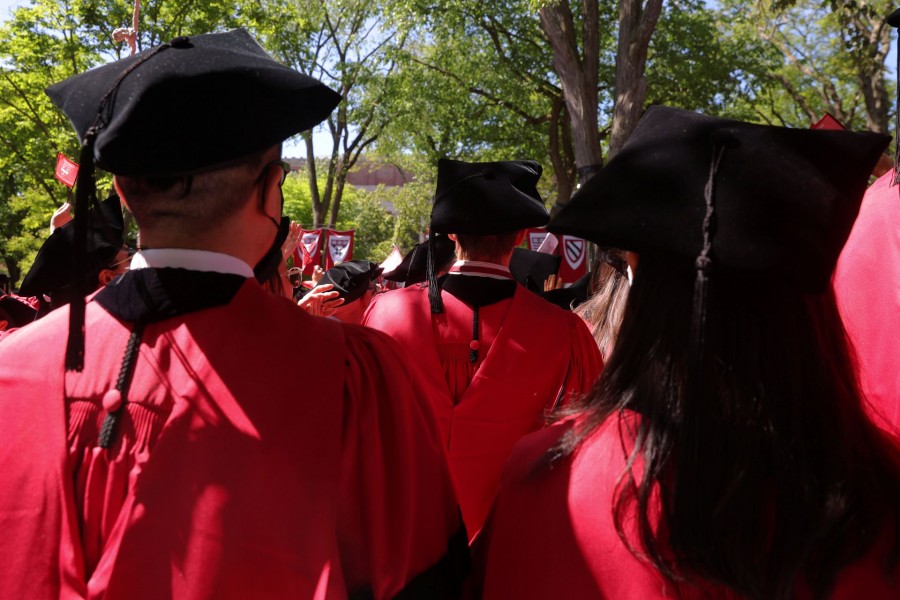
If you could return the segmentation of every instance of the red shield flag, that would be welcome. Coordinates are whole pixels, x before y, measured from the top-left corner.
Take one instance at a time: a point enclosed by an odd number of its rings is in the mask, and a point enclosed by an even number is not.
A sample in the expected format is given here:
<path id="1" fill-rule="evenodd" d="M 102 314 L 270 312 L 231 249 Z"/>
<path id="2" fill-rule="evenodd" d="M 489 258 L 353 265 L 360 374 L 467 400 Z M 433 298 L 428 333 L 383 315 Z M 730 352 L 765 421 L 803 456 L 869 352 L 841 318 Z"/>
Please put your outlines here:
<path id="1" fill-rule="evenodd" d="M 74 187 L 76 181 L 79 168 L 79 165 L 67 157 L 62 153 L 58 153 L 57 158 L 57 162 L 55 171 L 55 175 L 58 180 L 70 188 Z"/>
<path id="2" fill-rule="evenodd" d="M 336 264 L 350 260 L 352 260 L 353 252 L 353 242 L 355 230 L 343 231 L 327 230 L 326 247 L 327 248 L 325 270 L 329 269 Z"/>
<path id="3" fill-rule="evenodd" d="M 315 266 L 321 264 L 321 245 L 322 229 L 304 230 L 301 236 L 301 241 L 294 253 L 294 265 L 302 267 L 302 273 L 305 275 L 311 275 Z"/>
<path id="4" fill-rule="evenodd" d="M 567 235 L 562 235 L 560 241 L 559 250 L 563 258 L 560 267 L 558 275 L 566 284 L 572 284 L 587 273 L 587 242 L 583 239 Z"/>

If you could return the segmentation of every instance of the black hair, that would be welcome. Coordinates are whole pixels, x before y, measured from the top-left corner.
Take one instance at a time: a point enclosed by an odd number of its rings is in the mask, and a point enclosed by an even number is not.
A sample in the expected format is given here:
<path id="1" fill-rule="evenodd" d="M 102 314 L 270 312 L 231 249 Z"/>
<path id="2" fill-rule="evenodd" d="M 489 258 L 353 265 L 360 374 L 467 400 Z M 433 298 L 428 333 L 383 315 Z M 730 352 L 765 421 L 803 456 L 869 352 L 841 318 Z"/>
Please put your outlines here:
<path id="1" fill-rule="evenodd" d="M 751 598 L 786 598 L 794 596 L 799 585 L 807 586 L 817 598 L 827 596 L 836 574 L 887 534 L 892 536 L 891 564 L 896 564 L 900 537 L 900 461 L 895 443 L 866 417 L 854 370 L 854 359 L 830 290 L 822 295 L 803 294 L 765 280 L 732 273 L 714 273 L 711 278 L 705 328 L 704 373 L 692 378 L 689 351 L 693 287 L 693 263 L 644 253 L 634 278 L 616 346 L 600 379 L 579 407 L 585 417 L 555 451 L 569 454 L 606 419 L 639 414 L 638 426 L 628 433 L 620 420 L 620 435 L 634 435 L 634 451 L 617 489 L 613 510 L 619 535 L 636 555 L 644 555 L 672 583 L 713 582 Z M 627 539 L 623 523 L 636 515 L 640 540 Z"/>

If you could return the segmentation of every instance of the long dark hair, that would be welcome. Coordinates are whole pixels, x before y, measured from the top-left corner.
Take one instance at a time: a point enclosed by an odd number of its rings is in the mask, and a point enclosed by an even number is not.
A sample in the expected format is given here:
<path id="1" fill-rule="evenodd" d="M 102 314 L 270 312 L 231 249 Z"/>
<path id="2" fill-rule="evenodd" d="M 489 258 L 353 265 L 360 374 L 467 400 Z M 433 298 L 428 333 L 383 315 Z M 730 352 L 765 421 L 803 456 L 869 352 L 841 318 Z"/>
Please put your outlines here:
<path id="1" fill-rule="evenodd" d="M 693 285 L 693 265 L 645 253 L 635 276 L 616 346 L 598 383 L 582 404 L 583 425 L 563 440 L 561 450 L 570 454 L 602 421 L 635 412 L 640 416 L 633 431 L 619 430 L 635 439 L 633 459 L 640 458 L 644 472 L 630 467 L 619 483 L 613 509 L 619 535 L 635 554 L 644 554 L 671 582 L 712 582 L 753 598 L 793 597 L 798 585 L 807 586 L 817 598 L 826 596 L 838 571 L 868 550 L 891 526 L 894 544 L 890 562 L 896 563 L 900 530 L 900 462 L 895 444 L 865 416 L 851 352 L 832 294 L 805 295 L 762 279 L 719 272 L 712 276 L 706 320 L 704 371 L 700 377 L 691 374 L 689 350 Z M 640 540 L 628 540 L 623 526 L 626 516 L 637 514 Z"/>

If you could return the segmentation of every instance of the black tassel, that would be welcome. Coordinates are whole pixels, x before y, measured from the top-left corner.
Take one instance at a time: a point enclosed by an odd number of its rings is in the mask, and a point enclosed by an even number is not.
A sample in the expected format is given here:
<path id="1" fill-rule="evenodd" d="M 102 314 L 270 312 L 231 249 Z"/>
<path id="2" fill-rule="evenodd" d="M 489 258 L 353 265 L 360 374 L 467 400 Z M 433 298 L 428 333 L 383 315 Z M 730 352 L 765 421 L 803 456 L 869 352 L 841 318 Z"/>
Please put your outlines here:
<path id="1" fill-rule="evenodd" d="M 480 344 L 479 339 L 479 307 L 475 306 L 473 309 L 473 330 L 472 341 L 470 344 L 470 351 L 469 362 L 477 364 Z"/>
<path id="2" fill-rule="evenodd" d="M 436 278 L 433 251 L 433 244 L 430 243 L 428 248 L 426 264 L 426 273 L 429 289 L 429 300 L 432 314 L 440 314 L 444 312 L 444 307 L 439 286 Z M 432 237 L 439 234 L 432 233 Z"/>
<path id="3" fill-rule="evenodd" d="M 85 287 L 87 241 L 89 206 L 97 206 L 96 187 L 94 176 L 94 143 L 99 132 L 105 126 L 120 84 L 129 74 L 155 55 L 171 47 L 185 47 L 189 43 L 188 38 L 178 37 L 153 49 L 136 60 L 119 74 L 98 104 L 96 118 L 85 134 L 82 142 L 79 159 L 79 170 L 76 183 L 74 227 L 73 287 L 74 297 L 70 306 L 69 331 L 67 343 L 65 365 L 67 370 L 80 372 L 84 369 L 85 306 L 84 297 L 88 291 Z"/>
<path id="4" fill-rule="evenodd" d="M 696 273 L 693 296 L 693 309 L 691 327 L 691 359 L 694 366 L 698 369 L 702 367 L 702 360 L 704 349 L 704 341 L 710 266 L 711 262 L 712 242 L 715 214 L 715 178 L 724 152 L 731 140 L 713 140 L 714 153 L 711 161 L 708 180 L 704 189 L 704 196 L 706 209 L 702 225 L 703 247 L 695 262 Z"/>
<path id="5" fill-rule="evenodd" d="M 113 444 L 120 416 L 125 406 L 140 346 L 140 342 L 144 326 L 142 322 L 137 321 L 129 338 L 119 375 L 115 389 L 118 393 L 119 403 L 115 409 L 109 409 L 100 430 L 97 444 L 102 448 L 109 449 Z"/>
<path id="6" fill-rule="evenodd" d="M 73 288 L 73 298 L 70 304 L 69 328 L 66 352 L 66 370 L 81 372 L 84 366 L 85 330 L 85 304 L 84 297 L 87 292 L 85 288 L 88 221 L 90 215 L 89 210 L 90 206 L 96 203 L 96 189 L 95 185 L 93 153 L 96 131 L 93 127 L 86 133 L 79 157 L 79 170 L 76 182 L 74 221 L 74 242 L 72 284 Z"/>

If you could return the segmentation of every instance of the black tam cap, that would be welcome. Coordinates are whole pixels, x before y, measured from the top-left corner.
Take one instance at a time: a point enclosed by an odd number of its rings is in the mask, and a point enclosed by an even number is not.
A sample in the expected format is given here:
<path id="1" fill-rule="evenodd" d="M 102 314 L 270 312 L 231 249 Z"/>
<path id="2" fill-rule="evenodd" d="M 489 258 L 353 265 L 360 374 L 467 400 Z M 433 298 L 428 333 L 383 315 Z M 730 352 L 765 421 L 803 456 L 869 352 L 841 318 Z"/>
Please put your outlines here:
<path id="1" fill-rule="evenodd" d="M 70 221 L 54 231 L 41 247 L 31 268 L 24 278 L 19 292 L 25 296 L 50 295 L 55 307 L 72 299 L 65 296 L 71 291 L 73 265 L 75 252 L 74 235 L 74 222 Z M 116 255 L 124 244 L 124 220 L 119 197 L 115 193 L 101 203 L 99 215 L 94 209 L 89 212 L 88 243 L 87 247 L 85 277 L 90 280 L 83 283 L 90 292 L 98 286 L 97 276 L 102 269 L 109 268 Z"/>
<path id="2" fill-rule="evenodd" d="M 339 297 L 344 299 L 345 303 L 350 303 L 362 297 L 366 291 L 382 272 L 382 268 L 377 264 L 369 261 L 359 260 L 353 260 L 338 264 L 325 272 L 318 285 L 330 284 L 334 286 L 333 290 L 339 292 Z"/>
<path id="3" fill-rule="evenodd" d="M 318 81 L 274 61 L 244 29 L 186 37 L 91 70 L 49 87 L 45 92 L 70 119 L 81 141 L 101 115 L 94 145 L 94 163 L 115 174 L 136 176 L 177 175 L 213 168 L 263 150 L 313 126 L 325 119 L 341 99 L 339 95 Z M 115 87 L 108 100 L 103 98 Z"/>
<path id="4" fill-rule="evenodd" d="M 549 275 L 557 275 L 561 262 L 561 257 L 542 252 L 538 252 L 523 248 L 515 248 L 510 259 L 509 269 L 515 280 L 530 290 L 539 293 L 543 293 L 543 286 Z"/>
<path id="5" fill-rule="evenodd" d="M 432 232 L 488 235 L 510 233 L 527 228 L 545 225 L 550 218 L 537 189 L 536 185 L 542 173 L 542 168 L 539 163 L 532 161 L 511 161 L 471 163 L 446 159 L 441 159 L 438 164 L 437 184 L 430 228 Z"/>
<path id="6" fill-rule="evenodd" d="M 403 282 L 408 286 L 426 281 L 427 255 L 430 247 L 434 254 L 435 268 L 436 272 L 446 270 L 455 259 L 455 242 L 444 236 L 436 236 L 416 245 L 403 259 L 396 269 L 383 274 L 384 280 Z"/>
<path id="7" fill-rule="evenodd" d="M 35 320 L 37 313 L 37 306 L 27 299 L 17 295 L 9 294 L 6 295 L 0 294 L 0 314 L 5 314 L 9 321 L 8 328 L 21 327 Z"/>
<path id="8" fill-rule="evenodd" d="M 577 235 L 601 245 L 642 252 L 656 252 L 679 255 L 724 269 L 762 274 L 804 291 L 821 292 L 827 287 L 833 267 L 853 224 L 872 169 L 891 138 L 873 133 L 785 128 L 750 124 L 666 107 L 650 107 L 621 151 L 563 207 L 547 227 L 550 231 Z"/>

